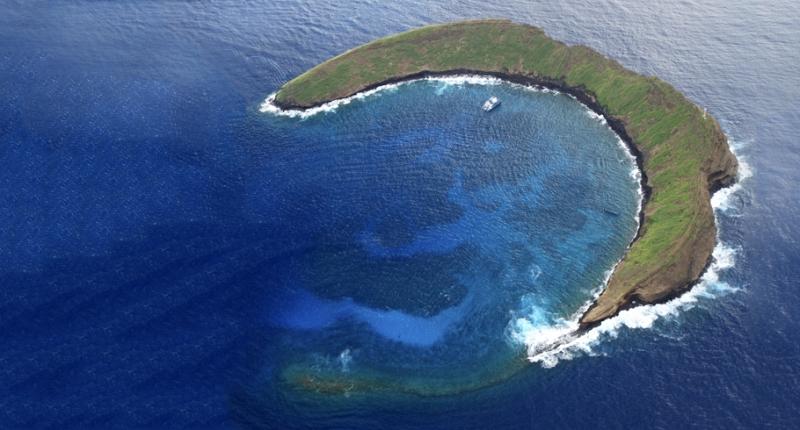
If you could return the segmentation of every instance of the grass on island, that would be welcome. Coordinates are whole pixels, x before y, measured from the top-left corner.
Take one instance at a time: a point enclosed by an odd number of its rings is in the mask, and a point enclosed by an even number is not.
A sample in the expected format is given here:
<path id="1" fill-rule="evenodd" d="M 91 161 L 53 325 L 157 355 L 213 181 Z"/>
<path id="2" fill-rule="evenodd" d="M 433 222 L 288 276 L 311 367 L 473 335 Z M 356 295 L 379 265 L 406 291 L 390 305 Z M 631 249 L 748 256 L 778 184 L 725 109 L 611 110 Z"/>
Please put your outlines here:
<path id="1" fill-rule="evenodd" d="M 430 26 L 383 38 L 346 52 L 319 65 L 284 85 L 276 95 L 276 103 L 284 106 L 307 107 L 350 95 L 381 82 L 422 72 L 444 72 L 456 70 L 485 71 L 556 82 L 591 95 L 609 116 L 620 121 L 643 157 L 643 166 L 653 192 L 645 208 L 645 220 L 640 235 L 616 270 L 606 290 L 583 319 L 583 323 L 595 323 L 614 314 L 633 299 L 655 301 L 684 288 L 699 276 L 710 257 L 715 241 L 714 219 L 709 200 L 709 174 L 729 181 L 736 172 L 736 162 L 717 123 L 671 86 L 657 78 L 639 75 L 585 46 L 569 46 L 549 38 L 540 29 L 503 20 L 482 20 Z"/>

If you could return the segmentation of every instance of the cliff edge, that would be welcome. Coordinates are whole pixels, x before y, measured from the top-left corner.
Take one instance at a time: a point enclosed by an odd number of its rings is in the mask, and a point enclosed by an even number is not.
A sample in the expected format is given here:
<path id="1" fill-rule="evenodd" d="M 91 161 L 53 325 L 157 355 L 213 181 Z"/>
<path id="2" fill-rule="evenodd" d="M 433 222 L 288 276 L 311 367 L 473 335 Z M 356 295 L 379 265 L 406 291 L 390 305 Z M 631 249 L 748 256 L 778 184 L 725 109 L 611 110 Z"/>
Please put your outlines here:
<path id="1" fill-rule="evenodd" d="M 505 20 L 480 20 L 428 26 L 380 39 L 350 50 L 315 67 L 287 83 L 276 93 L 273 103 L 282 108 L 306 109 L 389 83 L 433 75 L 476 73 L 492 75 L 514 82 L 555 88 L 572 94 L 592 109 L 606 117 L 611 127 L 621 136 L 637 159 L 641 171 L 644 194 L 639 231 L 603 291 L 580 320 L 582 328 L 590 327 L 632 305 L 663 301 L 683 292 L 696 282 L 709 263 L 716 240 L 715 220 L 710 201 L 712 192 L 735 181 L 738 164 L 717 121 L 668 84 L 658 78 L 639 75 L 585 46 L 569 46 L 548 37 L 541 29 Z"/>

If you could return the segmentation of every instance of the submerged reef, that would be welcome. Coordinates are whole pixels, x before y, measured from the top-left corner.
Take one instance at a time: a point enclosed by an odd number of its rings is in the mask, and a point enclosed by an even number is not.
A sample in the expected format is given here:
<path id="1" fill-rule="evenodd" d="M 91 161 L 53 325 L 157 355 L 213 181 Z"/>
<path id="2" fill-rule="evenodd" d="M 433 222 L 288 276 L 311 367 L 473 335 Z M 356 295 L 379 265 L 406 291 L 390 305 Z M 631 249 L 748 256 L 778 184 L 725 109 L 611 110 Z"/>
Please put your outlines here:
<path id="1" fill-rule="evenodd" d="M 604 289 L 580 319 L 581 327 L 587 328 L 615 315 L 622 309 L 640 303 L 661 302 L 682 293 L 697 281 L 710 262 L 716 239 L 716 228 L 710 197 L 713 192 L 735 182 L 738 164 L 717 121 L 664 81 L 632 72 L 616 62 L 585 46 L 570 46 L 552 39 L 538 28 L 505 20 L 479 20 L 428 26 L 380 39 L 350 50 L 319 65 L 285 84 L 270 102 L 282 109 L 308 109 L 392 83 L 431 76 L 462 74 L 481 74 L 494 76 L 511 82 L 557 89 L 572 95 L 608 120 L 609 125 L 620 135 L 636 158 L 642 174 L 641 185 L 644 193 L 638 233 Z"/>

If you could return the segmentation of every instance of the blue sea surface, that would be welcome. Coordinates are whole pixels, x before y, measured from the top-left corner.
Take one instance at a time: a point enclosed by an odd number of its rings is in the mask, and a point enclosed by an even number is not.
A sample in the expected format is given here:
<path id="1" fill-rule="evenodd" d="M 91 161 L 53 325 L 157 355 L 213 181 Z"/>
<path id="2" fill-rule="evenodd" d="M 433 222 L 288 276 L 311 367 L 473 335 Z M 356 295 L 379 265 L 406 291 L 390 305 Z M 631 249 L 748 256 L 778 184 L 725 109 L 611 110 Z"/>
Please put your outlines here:
<path id="1" fill-rule="evenodd" d="M 323 428 L 338 429 L 633 428 L 798 428 L 800 384 L 800 291 L 800 211 L 793 186 L 799 181 L 800 7 L 796 2 L 590 2 L 468 1 L 455 4 L 425 0 L 324 2 L 319 0 L 259 2 L 119 1 L 0 1 L 0 396 L 0 428 Z M 605 124 L 568 96 L 511 86 L 428 81 L 410 83 L 305 119 L 262 112 L 262 102 L 286 81 L 333 55 L 381 36 L 430 23 L 482 17 L 505 17 L 539 26 L 557 40 L 590 46 L 638 72 L 665 79 L 719 120 L 744 166 L 741 184 L 715 197 L 721 239 L 711 271 L 693 291 L 672 303 L 635 309 L 551 354 L 539 354 L 537 341 L 562 334 L 620 256 L 636 229 L 637 193 L 629 158 Z M 315 393 L 313 380 L 342 383 L 334 393 Z M 504 103 L 486 115 L 479 107 L 492 94 Z"/>
<path id="2" fill-rule="evenodd" d="M 634 235 L 639 198 L 634 162 L 617 136 L 583 105 L 563 94 L 500 83 L 495 79 L 452 78 L 417 81 L 397 86 L 326 112 L 300 119 L 265 113 L 263 120 L 270 129 L 283 130 L 295 148 L 278 156 L 286 168 L 263 170 L 254 179 L 257 190 L 250 205 L 254 218 L 269 213 L 272 220 L 290 214 L 280 228 L 301 248 L 270 271 L 285 274 L 270 286 L 265 312 L 279 346 L 273 355 L 292 356 L 278 362 L 308 362 L 302 376 L 334 373 L 348 382 L 365 372 L 378 373 L 407 388 L 404 378 L 425 375 L 440 381 L 415 391 L 454 389 L 466 383 L 441 381 L 453 373 L 470 379 L 469 386 L 500 354 L 520 360 L 522 342 L 514 342 L 514 313 L 527 317 L 536 311 L 540 327 L 568 318 L 587 302 Z M 300 205 L 293 199 L 275 203 L 275 190 L 286 187 L 286 195 L 311 188 L 315 194 Z M 502 106 L 487 114 L 480 107 L 493 94 L 503 99 Z M 298 219 L 294 210 L 316 210 L 314 217 Z M 335 358 L 347 356 L 346 366 Z"/>

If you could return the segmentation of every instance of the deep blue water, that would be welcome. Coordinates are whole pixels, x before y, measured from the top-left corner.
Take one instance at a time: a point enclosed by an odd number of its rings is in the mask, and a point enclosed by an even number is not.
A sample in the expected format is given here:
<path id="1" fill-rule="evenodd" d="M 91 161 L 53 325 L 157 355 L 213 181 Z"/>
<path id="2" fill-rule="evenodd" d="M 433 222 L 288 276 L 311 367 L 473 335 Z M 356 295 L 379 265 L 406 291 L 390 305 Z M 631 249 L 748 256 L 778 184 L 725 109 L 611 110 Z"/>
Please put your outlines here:
<path id="1" fill-rule="evenodd" d="M 0 2 L 0 297 L 0 428 L 540 428 L 613 427 L 792 428 L 800 425 L 799 323 L 800 231 L 794 184 L 799 178 L 800 8 L 796 3 L 687 2 L 665 5 L 571 1 L 556 4 L 402 1 L 387 5 L 372 1 L 308 2 Z M 285 81 L 336 53 L 383 35 L 428 23 L 487 16 L 506 17 L 540 26 L 556 39 L 589 45 L 639 72 L 665 78 L 717 118 L 753 175 L 718 209 L 725 263 L 683 301 L 630 314 L 559 355 L 530 365 L 505 381 L 470 392 L 437 397 L 396 394 L 313 395 L 286 383 L 286 370 L 373 376 L 423 390 L 478 385 L 522 360 L 525 336 L 545 336 L 540 328 L 557 327 L 585 302 L 630 238 L 636 204 L 629 163 L 610 131 L 567 96 L 518 89 L 420 82 L 304 120 L 259 112 L 262 101 Z M 476 109 L 489 94 L 500 94 L 504 105 L 488 116 Z"/>

